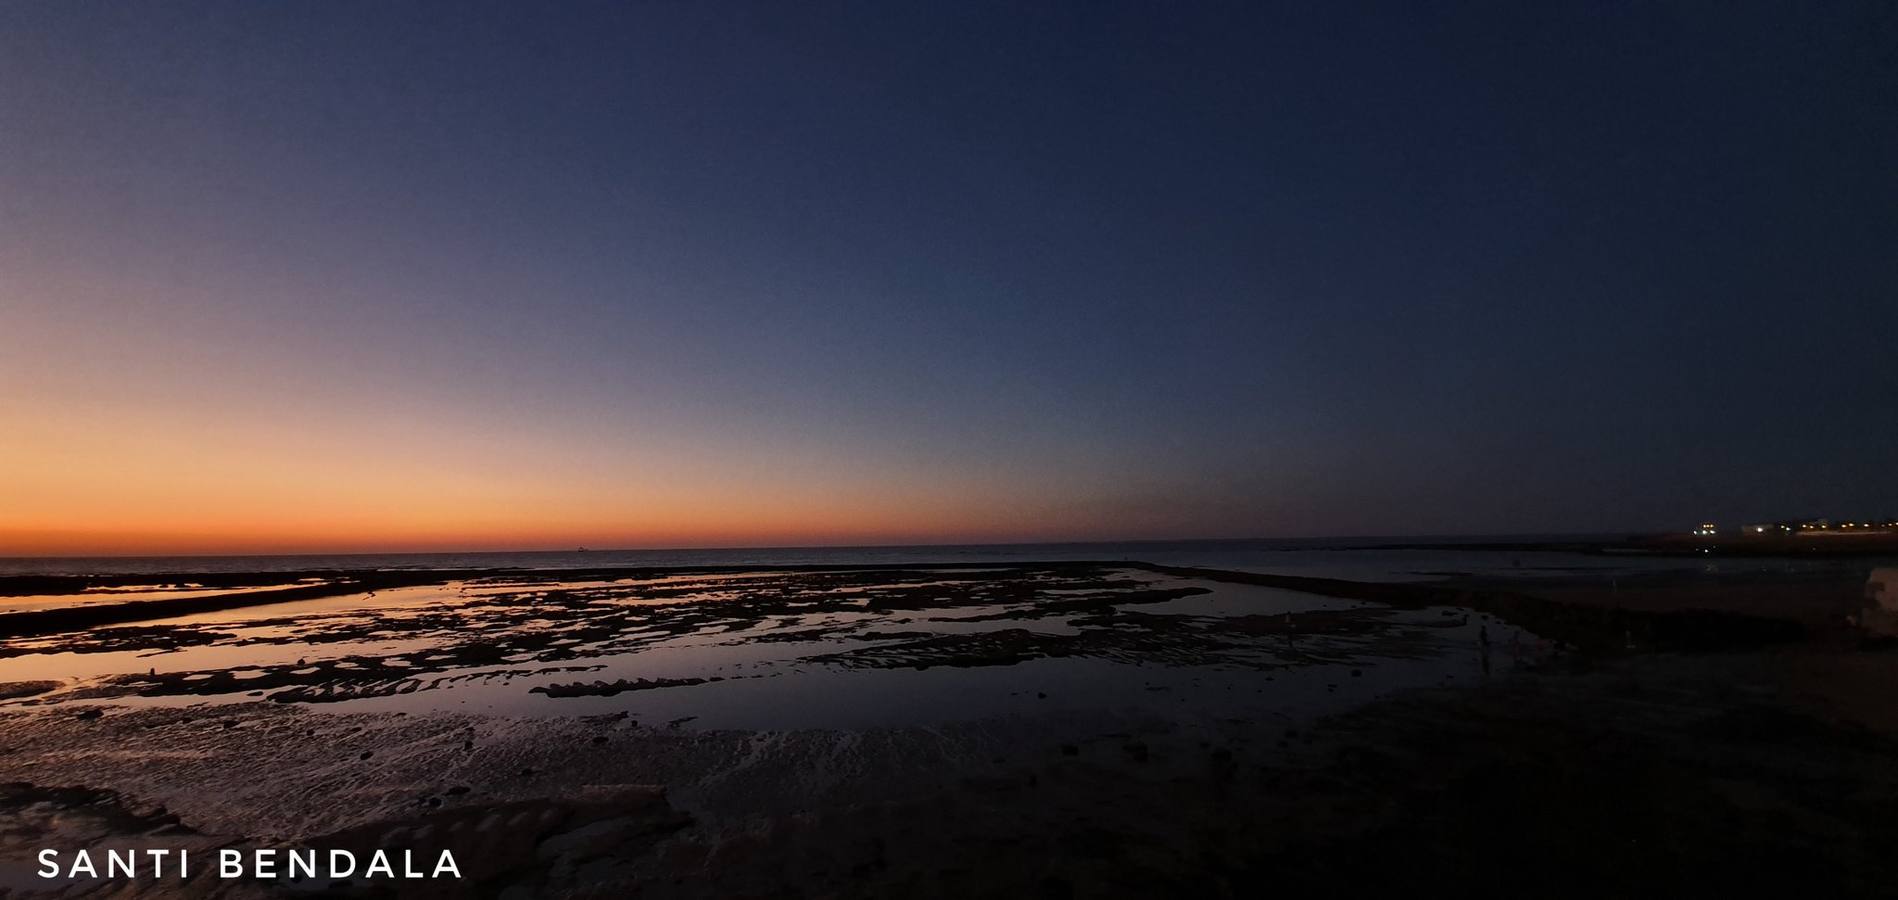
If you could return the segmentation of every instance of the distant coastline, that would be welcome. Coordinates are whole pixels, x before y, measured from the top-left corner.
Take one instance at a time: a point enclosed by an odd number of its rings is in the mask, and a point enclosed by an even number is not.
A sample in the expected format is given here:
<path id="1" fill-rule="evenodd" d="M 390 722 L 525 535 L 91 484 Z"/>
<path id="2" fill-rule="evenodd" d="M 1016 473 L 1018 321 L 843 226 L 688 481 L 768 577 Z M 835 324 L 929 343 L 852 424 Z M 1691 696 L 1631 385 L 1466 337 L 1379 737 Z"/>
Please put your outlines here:
<path id="1" fill-rule="evenodd" d="M 1497 541 L 1467 542 L 1408 542 L 1371 545 L 1351 549 L 1495 551 L 1500 552 L 1566 552 L 1586 554 L 1643 554 L 1663 556 L 1702 555 L 1751 557 L 1772 556 L 1808 557 L 1813 556 L 1878 556 L 1898 554 L 1898 533 L 1874 533 L 1858 534 L 1827 532 L 1822 534 L 1701 536 L 1689 534 L 1632 535 L 1621 539 Z"/>

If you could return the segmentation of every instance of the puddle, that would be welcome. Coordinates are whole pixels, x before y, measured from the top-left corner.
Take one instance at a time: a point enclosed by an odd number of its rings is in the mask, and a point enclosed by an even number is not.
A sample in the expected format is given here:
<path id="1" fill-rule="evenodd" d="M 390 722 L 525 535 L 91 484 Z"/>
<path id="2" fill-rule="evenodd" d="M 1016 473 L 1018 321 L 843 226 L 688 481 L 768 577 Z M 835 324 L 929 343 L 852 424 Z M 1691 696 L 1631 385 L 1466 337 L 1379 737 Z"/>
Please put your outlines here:
<path id="1" fill-rule="evenodd" d="M 310 586 L 322 583 L 322 579 L 301 579 L 293 582 L 241 588 L 209 588 L 198 585 L 171 587 L 160 585 L 145 585 L 105 588 L 93 588 L 76 593 L 0 596 L 0 614 L 60 609 L 101 605 L 155 601 L 248 593 Z"/>

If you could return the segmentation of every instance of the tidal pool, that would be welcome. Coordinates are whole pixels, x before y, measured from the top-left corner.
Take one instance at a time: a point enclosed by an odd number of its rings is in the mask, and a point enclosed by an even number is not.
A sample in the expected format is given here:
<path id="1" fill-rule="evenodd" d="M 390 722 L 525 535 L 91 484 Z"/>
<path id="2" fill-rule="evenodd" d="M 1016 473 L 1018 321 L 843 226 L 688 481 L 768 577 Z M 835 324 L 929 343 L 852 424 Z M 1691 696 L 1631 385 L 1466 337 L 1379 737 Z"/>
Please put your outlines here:
<path id="1" fill-rule="evenodd" d="M 1542 648 L 1532 637 L 1487 616 L 1452 608 L 1403 609 L 1273 588 L 1162 574 L 1138 566 L 1063 564 L 955 569 L 871 569 L 812 572 L 771 571 L 563 581 L 557 573 L 512 572 L 439 584 L 265 606 L 0 642 L 0 685 L 15 684 L 0 707 L 58 712 L 81 706 L 188 706 L 270 701 L 341 711 L 462 712 L 522 717 L 623 714 L 650 723 L 721 729 L 859 728 L 1072 713 L 1248 718 L 1339 709 L 1397 689 L 1485 677 Z"/>

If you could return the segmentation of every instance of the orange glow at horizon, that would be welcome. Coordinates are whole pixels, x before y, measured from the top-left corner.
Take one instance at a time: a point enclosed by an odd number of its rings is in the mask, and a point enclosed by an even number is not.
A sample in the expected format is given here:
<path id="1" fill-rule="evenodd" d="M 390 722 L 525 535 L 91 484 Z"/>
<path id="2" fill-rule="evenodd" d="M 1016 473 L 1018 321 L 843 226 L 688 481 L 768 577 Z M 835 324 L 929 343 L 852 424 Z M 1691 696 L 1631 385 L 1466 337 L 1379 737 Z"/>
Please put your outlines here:
<path id="1" fill-rule="evenodd" d="M 105 556 L 488 551 L 493 550 L 684 548 L 901 544 L 1056 539 L 1061 535 L 1022 529 L 960 509 L 898 508 L 905 504 L 775 498 L 749 503 L 734 497 L 627 496 L 623 506 L 609 501 L 554 503 L 495 495 L 456 495 L 421 486 L 367 495 L 359 488 L 322 500 L 302 491 L 254 487 L 251 498 L 229 494 L 186 500 L 133 499 L 120 503 L 95 495 L 32 505 L 11 503 L 0 517 L 0 556 Z"/>
<path id="2" fill-rule="evenodd" d="M 547 440 L 423 419 L 395 427 L 358 417 L 318 425 L 253 417 L 222 421 L 186 410 L 125 410 L 94 416 L 41 408 L 34 416 L 7 409 L 13 427 L 0 451 L 0 557 L 479 551 L 589 548 L 604 549 L 929 543 L 1058 539 L 1045 509 L 1029 510 L 1008 485 L 950 479 L 934 484 L 865 466 L 861 479 L 838 478 L 828 462 L 721 456 L 710 449 L 613 447 L 597 453 L 577 453 Z"/>
<path id="3" fill-rule="evenodd" d="M 270 329 L 236 300 L 265 290 L 243 282 L 212 294 L 110 275 L 40 271 L 0 290 L 0 557 L 414 552 L 971 543 L 1195 536 L 1144 498 L 1138 517 L 1116 502 L 1135 468 L 1104 445 L 1051 445 L 1032 422 L 1002 422 L 1006 429 L 932 431 L 926 410 L 913 421 L 888 422 L 881 412 L 801 416 L 793 404 L 733 408 L 678 383 L 574 391 L 562 362 L 523 360 L 505 338 L 453 350 L 429 332 L 379 332 L 374 345 L 331 323 Z"/>

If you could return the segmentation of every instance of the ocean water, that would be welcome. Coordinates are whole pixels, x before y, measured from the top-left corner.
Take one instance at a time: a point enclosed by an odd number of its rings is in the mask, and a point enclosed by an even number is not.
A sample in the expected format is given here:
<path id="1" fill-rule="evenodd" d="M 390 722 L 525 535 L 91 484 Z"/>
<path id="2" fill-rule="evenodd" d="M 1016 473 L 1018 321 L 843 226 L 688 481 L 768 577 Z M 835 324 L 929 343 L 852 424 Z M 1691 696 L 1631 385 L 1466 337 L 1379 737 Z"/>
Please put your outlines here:
<path id="1" fill-rule="evenodd" d="M 1737 572 L 1814 570 L 1844 566 L 1863 568 L 1865 562 L 1812 560 L 1670 557 L 1479 549 L 1478 544 L 1587 541 L 1601 536 L 1382 537 L 1353 539 L 1285 539 L 771 548 L 675 549 L 330 555 L 0 558 L 0 575 L 46 574 L 103 575 L 392 569 L 668 567 L 830 565 L 896 565 L 922 563 L 999 563 L 1041 561 L 1129 561 L 1365 581 L 1423 581 L 1458 575 L 1530 577 L 1672 571 Z"/>

